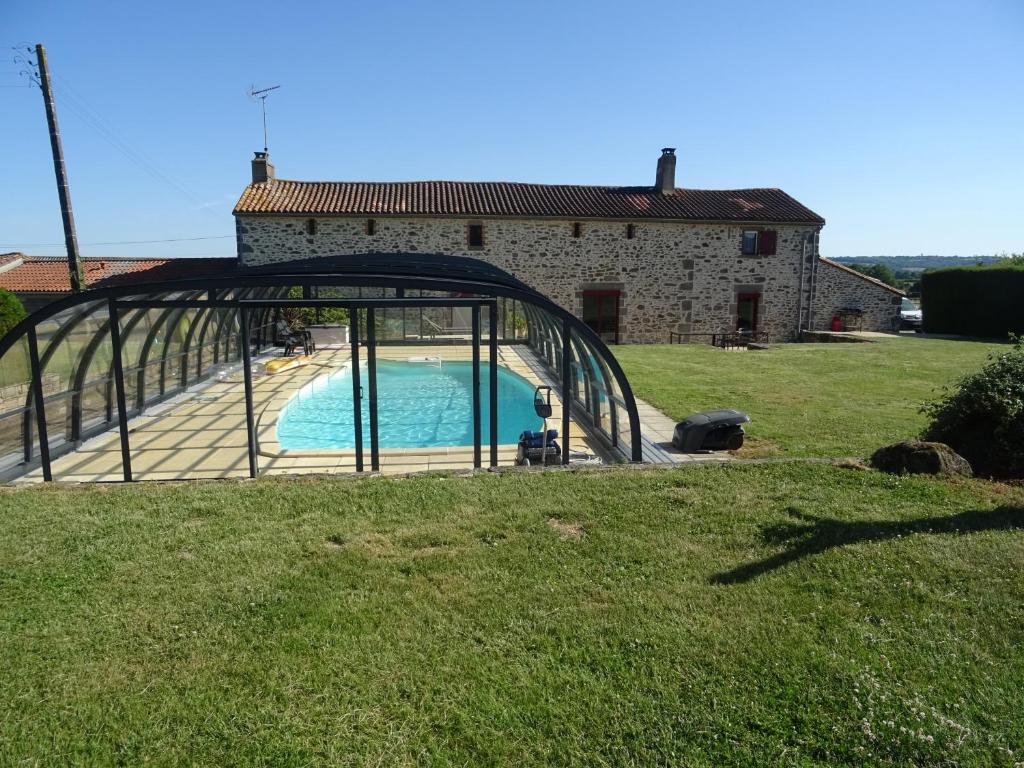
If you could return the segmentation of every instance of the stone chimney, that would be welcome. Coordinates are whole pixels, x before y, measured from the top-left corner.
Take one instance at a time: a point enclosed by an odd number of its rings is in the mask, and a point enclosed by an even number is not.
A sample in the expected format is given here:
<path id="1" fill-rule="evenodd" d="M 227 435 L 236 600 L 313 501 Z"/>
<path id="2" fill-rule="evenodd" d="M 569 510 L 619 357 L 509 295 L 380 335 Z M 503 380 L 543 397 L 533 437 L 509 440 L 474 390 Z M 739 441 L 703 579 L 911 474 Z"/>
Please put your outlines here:
<path id="1" fill-rule="evenodd" d="M 254 158 L 251 162 L 252 172 L 252 183 L 258 183 L 270 181 L 275 178 L 275 172 L 273 164 L 271 163 L 267 152 L 263 151 L 257 151 Z"/>
<path id="2" fill-rule="evenodd" d="M 672 194 L 675 190 L 675 171 L 676 163 L 675 148 L 670 148 L 666 147 L 661 149 L 662 155 L 658 158 L 655 187 L 656 191 L 665 194 Z"/>

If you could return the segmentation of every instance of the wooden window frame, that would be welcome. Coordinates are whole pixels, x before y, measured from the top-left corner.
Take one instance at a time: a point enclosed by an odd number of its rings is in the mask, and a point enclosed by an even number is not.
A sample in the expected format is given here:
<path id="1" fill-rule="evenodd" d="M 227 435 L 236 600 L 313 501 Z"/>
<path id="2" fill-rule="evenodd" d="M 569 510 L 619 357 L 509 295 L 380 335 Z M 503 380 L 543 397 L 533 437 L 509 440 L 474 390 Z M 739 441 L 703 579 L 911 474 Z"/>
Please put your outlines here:
<path id="1" fill-rule="evenodd" d="M 758 250 L 759 230 L 744 229 L 741 234 L 741 255 L 746 256 L 758 256 Z M 747 244 L 747 234 L 752 234 L 754 235 L 752 247 L 749 251 L 746 246 Z"/>
<path id="2" fill-rule="evenodd" d="M 757 333 L 759 328 L 761 307 L 763 299 L 763 293 L 755 291 L 748 291 L 737 292 L 736 299 L 736 323 L 735 321 L 736 332 L 740 332 L 739 324 L 740 320 L 739 311 L 739 305 L 741 301 L 753 301 L 754 306 L 753 312 L 751 333 Z"/>
<path id="3" fill-rule="evenodd" d="M 473 221 L 475 222 L 468 222 L 466 226 L 466 242 L 468 250 L 483 250 L 486 245 L 486 239 L 483 222 Z M 479 227 L 480 242 L 477 246 L 473 244 L 472 232 L 474 227 Z"/>
<path id="4" fill-rule="evenodd" d="M 741 255 L 750 257 L 759 256 L 773 256 L 777 254 L 778 234 L 776 229 L 744 229 L 741 234 Z M 746 246 L 748 233 L 754 235 L 752 250 L 747 250 Z"/>

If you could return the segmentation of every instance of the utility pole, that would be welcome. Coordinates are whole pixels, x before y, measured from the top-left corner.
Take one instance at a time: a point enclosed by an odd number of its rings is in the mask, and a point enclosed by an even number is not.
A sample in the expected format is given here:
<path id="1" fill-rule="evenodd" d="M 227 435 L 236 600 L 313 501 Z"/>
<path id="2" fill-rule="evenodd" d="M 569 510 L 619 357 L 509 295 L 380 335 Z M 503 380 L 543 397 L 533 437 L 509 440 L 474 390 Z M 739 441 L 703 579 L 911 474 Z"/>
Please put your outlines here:
<path id="1" fill-rule="evenodd" d="M 66 245 L 71 291 L 77 293 L 87 287 L 79 253 L 65 165 L 45 49 L 42 44 L 37 44 L 36 49 L 39 78 L 39 84 L 43 94 L 59 197 Z"/>

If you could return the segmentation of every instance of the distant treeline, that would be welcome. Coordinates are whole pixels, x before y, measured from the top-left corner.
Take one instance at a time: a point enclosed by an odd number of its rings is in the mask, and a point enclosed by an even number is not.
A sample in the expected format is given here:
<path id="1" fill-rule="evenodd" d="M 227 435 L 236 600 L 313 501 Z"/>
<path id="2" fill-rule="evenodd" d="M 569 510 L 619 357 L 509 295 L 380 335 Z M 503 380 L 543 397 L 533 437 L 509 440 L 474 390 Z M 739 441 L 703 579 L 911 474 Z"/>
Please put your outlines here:
<path id="1" fill-rule="evenodd" d="M 981 267 L 999 263 L 1011 262 L 1022 258 L 1020 254 L 1002 254 L 993 256 L 949 257 L 930 255 L 907 256 L 843 257 L 832 258 L 836 261 L 904 291 L 909 296 L 918 298 L 921 294 L 921 278 L 924 273 L 939 269 Z"/>
<path id="2" fill-rule="evenodd" d="M 903 271 L 922 271 L 926 269 L 931 269 L 975 265 L 992 263 L 1007 258 L 1009 254 L 987 256 L 952 256 L 948 257 L 932 255 L 902 256 L 862 256 L 828 257 L 835 261 L 849 265 L 877 265 L 886 266 L 894 272 Z"/>

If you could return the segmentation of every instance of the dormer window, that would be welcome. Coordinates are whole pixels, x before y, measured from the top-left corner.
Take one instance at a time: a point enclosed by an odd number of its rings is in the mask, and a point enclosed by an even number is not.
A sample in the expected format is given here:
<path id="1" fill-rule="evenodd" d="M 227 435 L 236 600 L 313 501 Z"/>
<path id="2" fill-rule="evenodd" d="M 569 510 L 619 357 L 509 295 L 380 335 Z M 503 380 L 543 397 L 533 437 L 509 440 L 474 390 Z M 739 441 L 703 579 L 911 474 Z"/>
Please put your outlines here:
<path id="1" fill-rule="evenodd" d="M 483 223 L 470 223 L 467 227 L 467 244 L 469 249 L 482 249 L 484 245 Z"/>

